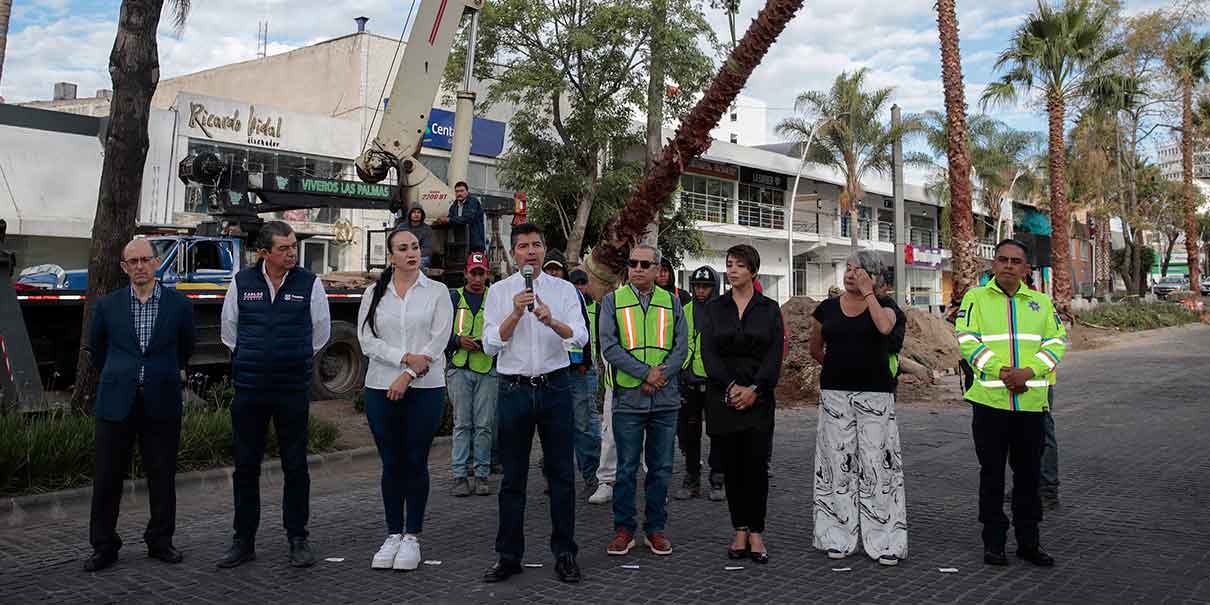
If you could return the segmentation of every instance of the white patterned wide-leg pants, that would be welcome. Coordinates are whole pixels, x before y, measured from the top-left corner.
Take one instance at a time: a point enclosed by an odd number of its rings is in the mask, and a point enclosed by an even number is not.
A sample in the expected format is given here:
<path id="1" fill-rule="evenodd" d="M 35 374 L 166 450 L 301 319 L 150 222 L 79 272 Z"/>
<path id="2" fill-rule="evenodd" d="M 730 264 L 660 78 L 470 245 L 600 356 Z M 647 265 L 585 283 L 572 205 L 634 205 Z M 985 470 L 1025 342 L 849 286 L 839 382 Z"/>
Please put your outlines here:
<path id="1" fill-rule="evenodd" d="M 894 398 L 892 393 L 821 390 L 815 463 L 814 500 L 814 547 L 821 550 L 836 550 L 848 555 L 856 552 L 859 535 L 865 552 L 874 560 L 887 554 L 906 559 L 908 548 L 904 481 L 899 433 L 895 419 Z"/>

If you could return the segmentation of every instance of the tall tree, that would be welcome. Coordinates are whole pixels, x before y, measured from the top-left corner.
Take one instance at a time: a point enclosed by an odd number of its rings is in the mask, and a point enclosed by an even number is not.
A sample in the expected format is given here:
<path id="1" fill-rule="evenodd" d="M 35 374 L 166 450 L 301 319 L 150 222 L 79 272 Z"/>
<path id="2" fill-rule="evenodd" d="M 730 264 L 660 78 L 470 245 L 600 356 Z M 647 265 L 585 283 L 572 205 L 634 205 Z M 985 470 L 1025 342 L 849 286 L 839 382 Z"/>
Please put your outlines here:
<path id="1" fill-rule="evenodd" d="M 842 72 L 828 91 L 804 91 L 797 98 L 795 107 L 825 119 L 816 130 L 814 141 L 806 156 L 811 161 L 835 168 L 842 174 L 845 181 L 838 200 L 841 210 L 848 213 L 851 246 L 857 248 L 860 228 L 859 215 L 860 200 L 864 197 L 863 179 L 871 173 L 890 174 L 893 168 L 892 145 L 897 139 L 922 131 L 923 127 L 919 116 L 905 116 L 901 125 L 895 126 L 882 122 L 890 108 L 890 98 L 894 88 L 867 90 L 865 83 L 868 70 L 863 68 L 852 73 Z M 776 128 L 778 134 L 791 140 L 805 142 L 810 136 L 812 125 L 800 116 L 782 119 Z"/>
<path id="2" fill-rule="evenodd" d="M 490 82 L 486 103 L 506 101 L 520 108 L 509 127 L 550 149 L 561 161 L 548 169 L 522 158 L 530 149 L 516 144 L 502 159 L 502 182 L 513 188 L 538 178 L 550 181 L 550 170 L 555 168 L 563 195 L 549 198 L 539 191 L 530 196 L 531 208 L 557 204 L 568 219 L 563 224 L 567 258 L 577 261 L 582 255 L 595 201 L 621 164 L 613 161 L 631 140 L 643 140 L 634 125 L 638 112 L 647 111 L 652 21 L 650 0 L 500 0 L 487 3 L 480 16 L 479 56 L 494 58 L 474 64 L 478 79 Z M 678 26 L 665 28 L 660 38 L 665 70 L 663 81 L 681 91 L 679 95 L 663 97 L 666 120 L 682 116 L 714 67 L 703 48 L 714 45 L 713 33 L 694 0 L 660 0 L 667 8 L 667 21 Z M 465 59 L 465 48 L 459 48 L 451 57 L 446 73 L 446 83 L 458 82 Z"/>
<path id="3" fill-rule="evenodd" d="M 109 71 L 113 85 L 113 97 L 105 140 L 103 164 L 96 212 L 92 230 L 88 271 L 87 300 L 94 301 L 101 295 L 120 286 L 125 278 L 114 259 L 121 258 L 124 245 L 133 237 L 145 163 L 149 145 L 148 126 L 150 106 L 159 78 L 157 33 L 164 0 L 122 0 L 116 37 L 109 59 Z M 86 305 L 83 317 L 83 334 L 72 401 L 75 409 L 90 412 L 97 383 L 97 368 L 93 367 L 86 348 L 92 305 Z M 176 31 L 181 31 L 189 14 L 192 0 L 171 0 Z"/>
<path id="4" fill-rule="evenodd" d="M 1088 0 L 1069 0 L 1057 8 L 1039 0 L 1037 8 L 1015 32 L 1008 48 L 1001 52 L 995 64 L 995 71 L 1006 71 L 1001 78 L 986 88 L 981 100 L 984 105 L 998 103 L 1015 103 L 1020 95 L 1038 90 L 1044 97 L 1048 119 L 1048 155 L 1052 236 L 1051 255 L 1053 274 L 1053 294 L 1057 309 L 1069 313 L 1072 294 L 1070 255 L 1071 220 L 1066 191 L 1066 156 L 1064 138 L 1064 122 L 1069 102 L 1086 94 L 1098 84 L 1098 79 L 1106 75 L 1112 61 L 1124 52 L 1119 46 L 1103 44 L 1109 32 L 1110 8 L 1102 6 L 1093 7 Z"/>
<path id="5" fill-rule="evenodd" d="M 651 220 L 660 210 L 669 195 L 677 188 L 686 163 L 705 152 L 711 141 L 709 133 L 716 125 L 774 42 L 803 4 L 805 0 L 768 0 L 740 41 L 732 50 L 727 59 L 702 96 L 683 120 L 652 171 L 647 174 L 618 216 L 608 226 L 601 242 L 594 249 L 586 267 L 590 276 L 593 295 L 598 298 L 621 278 L 630 247 L 637 242 Z"/>
<path id="6" fill-rule="evenodd" d="M 727 14 L 730 34 L 731 48 L 735 47 L 737 43 L 736 19 L 740 6 L 740 0 L 711 0 L 711 7 L 715 9 L 721 9 Z"/>
<path id="7" fill-rule="evenodd" d="M 8 34 L 13 0 L 0 0 L 0 84 L 2 84 L 3 68 L 5 60 Z"/>
<path id="8" fill-rule="evenodd" d="M 954 0 L 939 0 L 936 4 L 947 124 L 946 132 L 949 193 L 950 245 L 952 252 L 953 289 L 950 304 L 956 308 L 969 288 L 977 284 L 978 267 L 976 257 L 973 223 L 971 180 L 971 160 L 967 146 L 965 93 L 961 68 L 958 24 Z"/>
<path id="9" fill-rule="evenodd" d="M 1180 88 L 1182 114 L 1181 144 L 1182 156 L 1182 175 L 1184 190 L 1184 232 L 1191 288 L 1199 298 L 1201 270 L 1199 255 L 1199 227 L 1197 217 L 1197 196 L 1193 183 L 1193 158 L 1196 133 L 1194 129 L 1193 93 L 1195 88 L 1207 79 L 1207 69 L 1210 65 L 1210 36 L 1196 35 L 1189 31 L 1183 31 L 1173 41 L 1168 54 L 1168 64 Z"/>

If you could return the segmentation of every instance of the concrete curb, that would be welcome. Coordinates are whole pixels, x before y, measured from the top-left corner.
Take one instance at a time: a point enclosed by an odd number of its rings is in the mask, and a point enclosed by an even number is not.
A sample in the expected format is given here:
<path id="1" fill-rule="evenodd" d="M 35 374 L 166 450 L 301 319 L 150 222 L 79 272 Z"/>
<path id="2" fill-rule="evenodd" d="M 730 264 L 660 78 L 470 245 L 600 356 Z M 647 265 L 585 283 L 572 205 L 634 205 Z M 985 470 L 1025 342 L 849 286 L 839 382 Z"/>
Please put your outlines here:
<path id="1" fill-rule="evenodd" d="M 46 493 L 6 498 L 6 502 L 0 502 L 0 514 L 16 512 L 16 510 L 35 511 L 91 499 L 92 487 L 88 486 Z M 379 456 L 375 445 L 348 450 L 341 450 L 308 456 L 308 466 L 313 469 L 338 462 L 354 462 Z M 225 480 L 233 471 L 232 465 L 177 474 L 175 483 L 178 491 L 213 480 Z M 125 480 L 124 492 L 140 492 L 146 490 L 146 479 Z M 273 458 L 262 463 L 262 475 L 279 466 L 279 459 Z M 439 436 L 434 439 L 433 447 L 448 445 L 451 440 L 451 436 Z"/>

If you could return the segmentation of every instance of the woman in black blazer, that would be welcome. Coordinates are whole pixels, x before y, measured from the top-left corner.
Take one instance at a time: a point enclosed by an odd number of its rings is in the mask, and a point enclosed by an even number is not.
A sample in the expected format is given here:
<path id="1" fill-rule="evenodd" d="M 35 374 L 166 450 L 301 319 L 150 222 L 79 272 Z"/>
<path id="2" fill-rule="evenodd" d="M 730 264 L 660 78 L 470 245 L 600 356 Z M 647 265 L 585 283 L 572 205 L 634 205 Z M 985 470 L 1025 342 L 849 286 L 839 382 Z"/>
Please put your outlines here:
<path id="1" fill-rule="evenodd" d="M 768 495 L 768 457 L 774 425 L 774 390 L 779 380 L 784 338 L 782 321 L 778 304 L 754 289 L 754 281 L 760 262 L 759 254 L 751 245 L 740 244 L 727 251 L 727 278 L 732 290 L 708 303 L 705 308 L 701 342 L 703 360 L 709 379 L 706 404 L 707 428 L 714 447 L 720 447 L 728 505 L 735 534 L 727 555 L 733 559 L 749 557 L 757 563 L 768 563 L 769 555 L 763 539 Z"/>

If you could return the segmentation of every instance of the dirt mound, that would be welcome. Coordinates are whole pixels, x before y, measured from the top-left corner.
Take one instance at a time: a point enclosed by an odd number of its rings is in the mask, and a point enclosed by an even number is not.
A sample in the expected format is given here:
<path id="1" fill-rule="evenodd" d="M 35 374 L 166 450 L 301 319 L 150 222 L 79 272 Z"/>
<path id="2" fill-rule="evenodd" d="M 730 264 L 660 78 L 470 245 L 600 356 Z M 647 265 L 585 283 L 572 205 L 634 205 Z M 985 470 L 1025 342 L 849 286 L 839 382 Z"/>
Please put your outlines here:
<path id="1" fill-rule="evenodd" d="M 789 352 L 783 362 L 781 377 L 775 396 L 779 405 L 788 406 L 817 403 L 821 368 L 809 354 L 810 338 L 815 322 L 811 315 L 819 302 L 807 297 L 794 297 L 782 306 Z M 955 368 L 959 358 L 959 350 L 952 326 L 942 318 L 921 310 L 907 309 L 907 327 L 904 348 L 900 358 L 916 362 L 922 368 L 915 368 L 909 361 L 901 363 L 903 372 L 915 371 L 925 375 L 910 376 L 901 373 L 901 382 L 932 383 L 932 373 Z"/>

